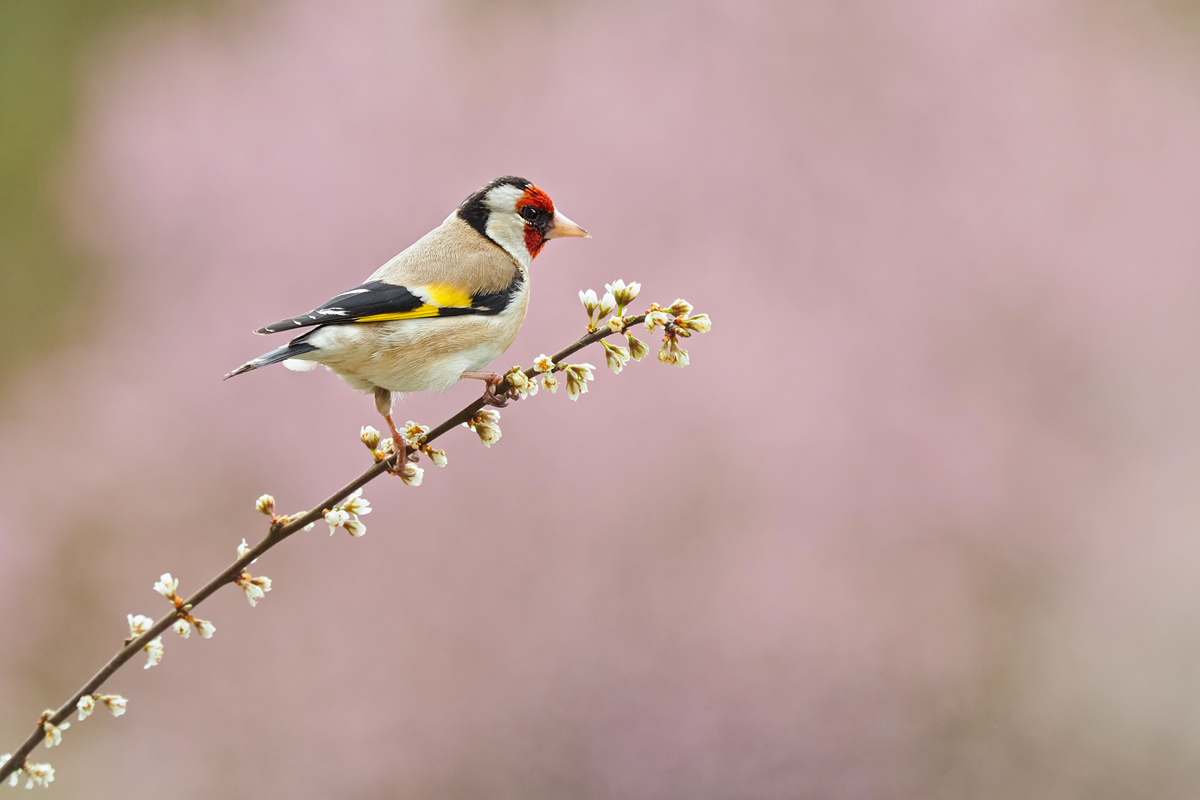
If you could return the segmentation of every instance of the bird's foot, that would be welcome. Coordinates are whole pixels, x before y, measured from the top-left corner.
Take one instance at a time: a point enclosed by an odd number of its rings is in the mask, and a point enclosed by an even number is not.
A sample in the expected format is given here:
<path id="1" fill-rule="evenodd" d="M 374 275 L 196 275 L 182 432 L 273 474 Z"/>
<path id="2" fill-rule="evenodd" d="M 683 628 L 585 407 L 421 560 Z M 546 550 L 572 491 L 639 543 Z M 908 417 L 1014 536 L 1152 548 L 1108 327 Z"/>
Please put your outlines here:
<path id="1" fill-rule="evenodd" d="M 506 381 L 505 376 L 494 372 L 463 372 L 461 378 L 481 380 L 485 382 L 485 390 L 481 398 L 485 407 L 493 407 L 502 408 L 506 407 L 511 396 L 507 388 L 503 393 L 496 391 L 499 387 L 505 385 Z"/>
<path id="2" fill-rule="evenodd" d="M 401 477 L 407 474 L 407 466 L 409 462 L 418 460 L 416 454 L 409 454 L 407 441 L 403 435 L 399 433 L 390 414 L 387 414 L 385 419 L 392 433 L 394 449 L 396 453 L 395 462 L 393 466 L 388 467 L 387 471 L 391 474 Z"/>

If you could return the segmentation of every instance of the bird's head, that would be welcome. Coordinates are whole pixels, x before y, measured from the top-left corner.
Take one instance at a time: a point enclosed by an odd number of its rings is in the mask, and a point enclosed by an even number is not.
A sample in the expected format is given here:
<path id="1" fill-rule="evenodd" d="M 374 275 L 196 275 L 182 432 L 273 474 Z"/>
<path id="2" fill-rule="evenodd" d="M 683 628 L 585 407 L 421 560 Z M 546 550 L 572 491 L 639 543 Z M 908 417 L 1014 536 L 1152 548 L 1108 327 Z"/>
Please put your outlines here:
<path id="1" fill-rule="evenodd" d="M 587 232 L 556 210 L 552 201 L 542 190 L 525 179 L 511 176 L 497 178 L 467 198 L 457 210 L 458 216 L 506 251 L 523 266 L 528 266 L 549 239 L 564 237 L 590 237 Z"/>

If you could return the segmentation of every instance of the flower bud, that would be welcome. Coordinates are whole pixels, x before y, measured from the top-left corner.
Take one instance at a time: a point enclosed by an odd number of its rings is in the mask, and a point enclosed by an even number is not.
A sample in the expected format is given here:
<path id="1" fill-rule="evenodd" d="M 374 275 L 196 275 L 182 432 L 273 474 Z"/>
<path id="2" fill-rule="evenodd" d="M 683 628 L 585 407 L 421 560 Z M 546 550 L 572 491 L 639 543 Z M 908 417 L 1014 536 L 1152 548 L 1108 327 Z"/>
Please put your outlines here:
<path id="1" fill-rule="evenodd" d="M 602 319 L 612 313 L 616 307 L 616 300 L 611 292 L 606 292 L 600 300 L 598 308 L 598 319 Z"/>
<path id="2" fill-rule="evenodd" d="M 501 438 L 502 434 L 501 430 L 498 425 L 491 423 L 480 423 L 475 426 L 475 431 L 484 445 L 489 448 Z"/>
<path id="3" fill-rule="evenodd" d="M 622 309 L 633 301 L 637 296 L 640 291 L 640 284 L 636 282 L 632 282 L 626 286 L 622 280 L 618 279 L 612 284 L 606 284 L 605 289 L 613 295 L 619 309 Z"/>
<path id="4" fill-rule="evenodd" d="M 445 467 L 448 461 L 443 449 L 430 449 L 425 451 L 433 464 L 439 467 Z"/>
<path id="5" fill-rule="evenodd" d="M 700 314 L 694 316 L 685 318 L 680 320 L 679 324 L 683 327 L 702 334 L 711 331 L 711 322 L 708 314 Z"/>
<path id="6" fill-rule="evenodd" d="M 380 439 L 380 432 L 373 427 L 368 425 L 361 428 L 360 434 L 360 438 L 363 443 L 368 449 L 373 451 L 378 447 Z"/>
<path id="7" fill-rule="evenodd" d="M 596 311 L 599 305 L 597 296 L 594 290 L 589 289 L 585 291 L 582 289 L 579 293 L 579 297 L 584 307 L 588 314 L 589 322 L 594 321 Z"/>
<path id="8" fill-rule="evenodd" d="M 263 494 L 256 502 L 256 509 L 258 512 L 268 516 L 274 516 L 275 500 L 270 494 Z"/>

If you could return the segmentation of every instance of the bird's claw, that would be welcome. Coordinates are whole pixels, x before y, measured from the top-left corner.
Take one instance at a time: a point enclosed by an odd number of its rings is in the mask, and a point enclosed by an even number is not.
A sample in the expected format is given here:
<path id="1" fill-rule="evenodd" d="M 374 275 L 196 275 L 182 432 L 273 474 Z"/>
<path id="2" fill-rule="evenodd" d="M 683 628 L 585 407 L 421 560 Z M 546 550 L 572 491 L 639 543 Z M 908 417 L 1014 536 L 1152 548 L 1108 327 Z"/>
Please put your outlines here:
<path id="1" fill-rule="evenodd" d="M 406 470 L 409 463 L 414 463 L 419 461 L 419 456 L 415 453 L 408 453 L 404 449 L 404 456 L 398 455 L 394 456 L 394 463 L 387 468 L 387 472 L 398 477 L 403 477 L 407 474 Z"/>
<path id="2" fill-rule="evenodd" d="M 481 398 L 484 406 L 489 407 L 503 408 L 507 406 L 511 396 L 506 390 L 503 395 L 497 392 L 498 385 L 505 383 L 502 377 L 496 384 L 489 382 L 485 385 L 485 390 Z"/>

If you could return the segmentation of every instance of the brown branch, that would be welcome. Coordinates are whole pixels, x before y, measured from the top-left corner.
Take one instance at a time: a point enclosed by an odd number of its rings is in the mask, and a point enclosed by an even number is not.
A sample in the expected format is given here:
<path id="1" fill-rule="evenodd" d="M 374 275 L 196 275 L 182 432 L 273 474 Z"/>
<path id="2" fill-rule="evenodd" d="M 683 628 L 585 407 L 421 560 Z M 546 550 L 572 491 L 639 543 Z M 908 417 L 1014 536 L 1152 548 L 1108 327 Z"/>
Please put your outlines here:
<path id="1" fill-rule="evenodd" d="M 376 478 L 398 463 L 399 453 L 376 463 L 311 510 L 283 524 L 273 523 L 264 538 L 185 601 L 183 608 L 189 610 L 197 606 L 226 584 L 233 583 L 250 563 L 294 533 L 323 518 L 325 511 L 334 508 L 355 491 Z M 86 683 L 65 703 L 46 719 L 53 725 L 60 725 L 76 710 L 79 700 L 86 695 L 92 695 L 119 669 L 155 638 L 163 634 L 181 617 L 174 608 L 142 635 L 128 642 Z M 23 765 L 45 735 L 40 720 L 34 731 L 0 768 L 0 784 Z M 423 443 L 429 443 L 474 417 L 485 405 L 482 398 L 472 402 L 459 412 L 431 430 L 425 437 Z M 606 326 L 590 333 L 550 357 L 557 364 L 583 348 L 616 333 Z M 645 321 L 645 315 L 627 317 L 626 329 Z M 537 371 L 532 367 L 524 371 L 526 377 L 533 378 Z M 405 455 L 417 451 L 412 445 L 405 449 Z"/>

